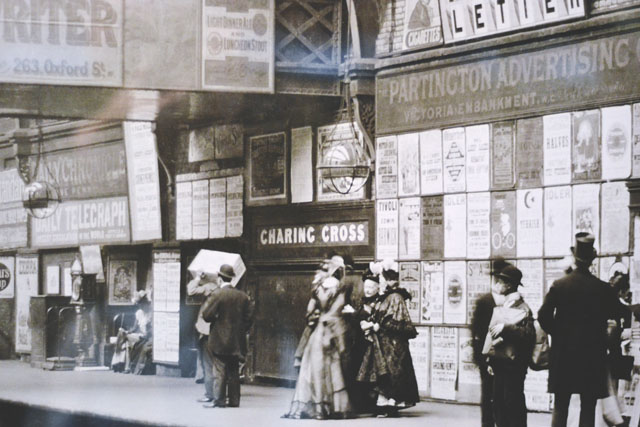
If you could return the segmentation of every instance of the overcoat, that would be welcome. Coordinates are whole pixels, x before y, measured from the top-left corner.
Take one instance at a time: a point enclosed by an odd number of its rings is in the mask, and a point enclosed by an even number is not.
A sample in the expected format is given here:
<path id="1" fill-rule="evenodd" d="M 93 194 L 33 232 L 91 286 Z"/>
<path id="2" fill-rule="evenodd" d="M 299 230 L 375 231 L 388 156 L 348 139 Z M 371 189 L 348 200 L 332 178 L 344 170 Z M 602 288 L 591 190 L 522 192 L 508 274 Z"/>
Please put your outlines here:
<path id="1" fill-rule="evenodd" d="M 615 318 L 617 299 L 613 288 L 593 275 L 585 269 L 577 269 L 553 283 L 538 313 L 538 319 L 541 326 L 552 338 L 549 372 L 548 389 L 549 393 L 582 393 L 601 398 L 607 396 L 607 381 L 605 368 L 607 348 L 607 320 Z"/>
<path id="2" fill-rule="evenodd" d="M 208 342 L 208 348 L 214 354 L 220 356 L 233 356 L 243 359 L 246 354 L 246 336 L 253 319 L 253 308 L 247 295 L 243 292 L 230 286 L 225 286 L 214 291 L 206 301 L 203 311 L 203 319 L 211 324 Z"/>

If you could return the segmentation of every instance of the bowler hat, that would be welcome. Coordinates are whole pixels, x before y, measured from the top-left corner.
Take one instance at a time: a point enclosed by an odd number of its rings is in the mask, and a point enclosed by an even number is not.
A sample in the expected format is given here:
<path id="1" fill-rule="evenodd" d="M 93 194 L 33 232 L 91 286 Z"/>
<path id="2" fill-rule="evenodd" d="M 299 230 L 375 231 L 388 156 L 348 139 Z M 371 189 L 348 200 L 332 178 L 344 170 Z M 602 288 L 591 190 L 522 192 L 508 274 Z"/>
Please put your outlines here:
<path id="1" fill-rule="evenodd" d="M 575 246 L 570 247 L 574 257 L 578 261 L 587 262 L 591 262 L 597 255 L 596 251 L 593 246 L 594 245 L 595 237 L 591 233 L 585 232 L 578 232 L 575 236 Z"/>
<path id="2" fill-rule="evenodd" d="M 522 286 L 521 280 L 523 275 L 521 271 L 516 267 L 510 264 L 502 269 L 495 277 L 501 278 L 507 282 L 514 285 L 518 286 Z"/>
<path id="3" fill-rule="evenodd" d="M 222 264 L 220 268 L 218 275 L 222 277 L 230 280 L 234 278 L 235 276 L 236 275 L 232 266 L 228 264 Z"/>

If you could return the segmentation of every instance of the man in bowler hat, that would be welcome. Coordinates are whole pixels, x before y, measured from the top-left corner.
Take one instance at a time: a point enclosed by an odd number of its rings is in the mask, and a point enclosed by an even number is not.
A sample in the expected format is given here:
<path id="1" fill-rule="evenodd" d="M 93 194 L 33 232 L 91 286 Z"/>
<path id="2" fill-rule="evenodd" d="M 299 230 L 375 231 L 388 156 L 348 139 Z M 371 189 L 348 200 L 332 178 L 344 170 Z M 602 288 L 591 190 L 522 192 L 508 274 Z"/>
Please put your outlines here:
<path id="1" fill-rule="evenodd" d="M 550 288 L 538 313 L 538 319 L 542 328 L 552 336 L 548 385 L 548 392 L 556 394 L 552 419 L 552 427 L 565 427 L 567 423 L 568 410 L 571 394 L 579 394 L 581 403 L 580 418 L 580 427 L 594 426 L 596 400 L 607 395 L 606 359 L 607 349 L 607 320 L 613 317 L 616 309 L 616 297 L 611 287 L 591 274 L 589 268 L 597 253 L 593 246 L 595 238 L 591 233 L 581 232 L 575 235 L 575 246 L 571 247 L 576 268 L 565 276 L 555 281 Z"/>
<path id="2" fill-rule="evenodd" d="M 220 288 L 214 291 L 206 302 L 203 312 L 203 319 L 210 323 L 210 331 L 207 349 L 210 353 L 213 367 L 213 401 L 204 405 L 208 408 L 221 407 L 238 407 L 240 402 L 240 389 L 239 364 L 246 357 L 246 336 L 253 319 L 253 307 L 247 295 L 243 292 L 233 287 L 231 283 L 235 275 L 233 267 L 224 263 L 220 268 L 218 275 L 221 279 Z"/>

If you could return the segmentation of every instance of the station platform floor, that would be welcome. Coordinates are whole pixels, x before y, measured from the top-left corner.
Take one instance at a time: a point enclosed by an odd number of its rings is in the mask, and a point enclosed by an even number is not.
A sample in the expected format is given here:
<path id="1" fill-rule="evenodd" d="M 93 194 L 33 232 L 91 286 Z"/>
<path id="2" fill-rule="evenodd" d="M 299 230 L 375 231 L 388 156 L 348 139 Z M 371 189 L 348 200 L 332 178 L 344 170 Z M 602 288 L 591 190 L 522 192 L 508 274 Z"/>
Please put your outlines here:
<path id="1" fill-rule="evenodd" d="M 281 415 L 287 412 L 293 392 L 291 388 L 254 385 L 242 385 L 241 408 L 205 408 L 195 400 L 202 396 L 203 386 L 195 383 L 193 378 L 180 378 L 156 376 L 136 376 L 106 371 L 48 371 L 31 367 L 26 363 L 18 361 L 0 361 L 0 427 L 27 426 L 45 427 L 160 426 L 243 426 L 251 427 L 274 426 L 289 426 L 325 423 L 335 426 L 348 426 L 359 427 L 381 425 L 405 426 L 410 427 L 439 426 L 473 427 L 480 426 L 480 411 L 479 406 L 423 401 L 413 408 L 401 412 L 400 418 L 388 419 L 364 417 L 349 420 L 329 421 L 297 420 L 282 419 Z M 528 417 L 528 427 L 549 427 L 551 419 L 550 414 L 530 413 Z"/>

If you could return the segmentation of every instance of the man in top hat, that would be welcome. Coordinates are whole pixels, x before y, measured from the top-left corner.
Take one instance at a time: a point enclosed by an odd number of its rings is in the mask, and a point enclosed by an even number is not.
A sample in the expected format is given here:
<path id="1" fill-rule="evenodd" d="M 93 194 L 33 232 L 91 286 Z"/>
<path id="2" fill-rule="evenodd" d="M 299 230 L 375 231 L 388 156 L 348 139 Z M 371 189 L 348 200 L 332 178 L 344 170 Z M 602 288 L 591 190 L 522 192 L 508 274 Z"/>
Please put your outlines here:
<path id="1" fill-rule="evenodd" d="M 210 408 L 227 406 L 227 397 L 229 407 L 238 407 L 240 402 L 240 389 L 239 364 L 246 357 L 246 336 L 253 319 L 253 308 L 248 296 L 243 292 L 233 287 L 231 283 L 235 275 L 233 267 L 224 263 L 220 268 L 218 274 L 221 280 L 220 287 L 212 293 L 206 302 L 203 311 L 203 319 L 210 323 L 210 331 L 207 349 L 213 365 L 213 401 L 203 406 Z"/>
<path id="2" fill-rule="evenodd" d="M 575 263 L 575 269 L 565 276 L 555 281 L 549 290 L 538 313 L 538 319 L 542 328 L 552 336 L 548 385 L 548 391 L 555 394 L 555 401 L 551 427 L 563 427 L 567 425 L 568 410 L 571 394 L 580 394 L 581 405 L 580 418 L 580 427 L 594 426 L 596 400 L 607 395 L 606 359 L 607 347 L 607 319 L 613 318 L 616 308 L 616 299 L 613 289 L 607 284 L 592 275 L 589 268 L 596 255 L 596 251 L 593 246 L 595 238 L 591 233 L 580 232 L 575 235 L 575 246 L 571 247 Z"/>

